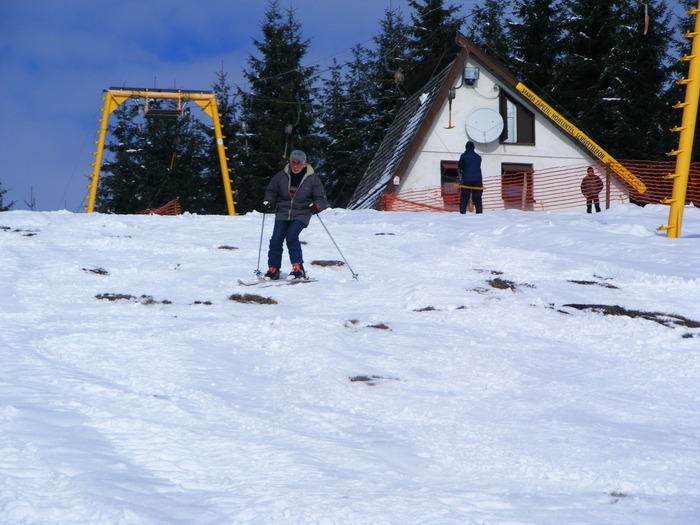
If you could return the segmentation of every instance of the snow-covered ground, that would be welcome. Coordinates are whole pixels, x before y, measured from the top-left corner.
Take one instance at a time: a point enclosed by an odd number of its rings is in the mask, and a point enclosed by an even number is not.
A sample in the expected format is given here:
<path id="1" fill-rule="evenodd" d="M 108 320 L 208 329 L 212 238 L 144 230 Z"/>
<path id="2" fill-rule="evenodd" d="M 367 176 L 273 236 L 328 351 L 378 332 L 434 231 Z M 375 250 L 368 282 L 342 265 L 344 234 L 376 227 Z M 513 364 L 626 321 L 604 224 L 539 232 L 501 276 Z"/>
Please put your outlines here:
<path id="1" fill-rule="evenodd" d="M 599 214 L 498 212 L 475 215 L 328 210 L 320 216 L 351 266 L 328 265 L 343 260 L 317 218 L 302 235 L 308 272 L 320 281 L 295 285 L 239 287 L 237 279 L 254 280 L 263 216 L 126 216 L 19 211 L 0 213 L 0 523 L 11 524 L 698 524 L 700 511 L 700 210 L 686 207 L 681 239 L 670 239 L 655 229 L 668 221 L 668 207 L 624 205 Z M 239 302 L 246 294 L 276 301 L 272 304 Z M 267 244 L 272 224 L 268 217 L 263 244 Z"/>

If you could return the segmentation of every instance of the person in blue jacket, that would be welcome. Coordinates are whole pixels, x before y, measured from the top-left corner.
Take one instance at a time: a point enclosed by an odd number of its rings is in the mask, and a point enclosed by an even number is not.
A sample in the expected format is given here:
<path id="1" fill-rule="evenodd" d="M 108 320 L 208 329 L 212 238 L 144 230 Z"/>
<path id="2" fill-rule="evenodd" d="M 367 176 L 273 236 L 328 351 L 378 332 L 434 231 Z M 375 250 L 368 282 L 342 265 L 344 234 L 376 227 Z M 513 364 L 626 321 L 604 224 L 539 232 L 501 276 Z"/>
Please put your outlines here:
<path id="1" fill-rule="evenodd" d="M 320 178 L 308 164 L 306 154 L 299 150 L 293 150 L 290 155 L 288 164 L 271 179 L 265 191 L 263 206 L 263 212 L 275 209 L 275 223 L 269 245 L 268 258 L 268 270 L 264 276 L 266 280 L 279 280 L 283 251 L 283 243 L 286 242 L 292 269 L 287 279 L 305 279 L 306 275 L 303 265 L 303 254 L 299 236 L 302 230 L 308 226 L 311 216 L 327 208 L 329 204 Z"/>
<path id="2" fill-rule="evenodd" d="M 476 213 L 481 214 L 483 210 L 482 204 L 483 184 L 481 165 L 481 156 L 475 152 L 475 146 L 472 141 L 468 141 L 465 146 L 465 150 L 460 157 L 458 164 L 458 184 L 465 187 L 460 187 L 460 202 L 459 209 L 461 214 L 465 214 L 470 198 L 474 205 Z"/>

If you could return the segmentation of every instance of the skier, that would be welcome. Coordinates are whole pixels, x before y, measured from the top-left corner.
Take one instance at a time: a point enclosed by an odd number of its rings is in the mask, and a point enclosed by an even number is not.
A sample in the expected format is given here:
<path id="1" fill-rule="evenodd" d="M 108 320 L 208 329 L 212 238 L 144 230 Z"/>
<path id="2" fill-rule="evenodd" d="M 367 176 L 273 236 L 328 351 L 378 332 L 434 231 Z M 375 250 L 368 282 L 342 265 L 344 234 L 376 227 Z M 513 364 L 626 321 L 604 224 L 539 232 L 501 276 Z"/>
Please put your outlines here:
<path id="1" fill-rule="evenodd" d="M 600 212 L 601 210 L 600 206 L 599 195 L 603 188 L 603 182 L 595 173 L 593 168 L 590 165 L 587 170 L 587 174 L 583 179 L 580 186 L 581 192 L 586 199 L 587 213 L 592 213 L 592 205 L 595 205 L 596 212 Z"/>
<path id="2" fill-rule="evenodd" d="M 293 150 L 290 155 L 288 164 L 271 179 L 265 191 L 263 206 L 264 213 L 276 208 L 273 233 L 270 239 L 268 255 L 268 270 L 264 276 L 266 280 L 279 280 L 283 251 L 283 243 L 286 242 L 292 269 L 286 279 L 307 279 L 303 264 L 303 255 L 299 236 L 302 230 L 308 226 L 312 214 L 318 213 L 329 206 L 325 191 L 319 177 L 308 163 L 306 155 L 303 151 Z"/>

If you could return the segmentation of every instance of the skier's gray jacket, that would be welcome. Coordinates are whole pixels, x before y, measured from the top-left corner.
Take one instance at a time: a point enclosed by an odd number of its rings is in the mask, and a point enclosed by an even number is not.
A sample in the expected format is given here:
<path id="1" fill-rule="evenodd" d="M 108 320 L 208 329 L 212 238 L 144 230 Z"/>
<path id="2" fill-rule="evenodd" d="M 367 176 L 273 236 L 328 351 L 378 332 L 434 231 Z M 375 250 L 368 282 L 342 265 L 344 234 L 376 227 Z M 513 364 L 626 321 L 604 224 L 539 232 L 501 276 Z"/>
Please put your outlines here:
<path id="1" fill-rule="evenodd" d="M 280 220 L 299 220 L 308 226 L 312 213 L 313 208 L 320 211 L 329 207 L 329 203 L 319 176 L 315 173 L 311 165 L 306 164 L 306 174 L 305 174 L 294 196 L 290 197 L 290 169 L 289 165 L 272 177 L 265 191 L 265 200 L 270 202 L 272 208 L 276 208 L 275 219 Z"/>

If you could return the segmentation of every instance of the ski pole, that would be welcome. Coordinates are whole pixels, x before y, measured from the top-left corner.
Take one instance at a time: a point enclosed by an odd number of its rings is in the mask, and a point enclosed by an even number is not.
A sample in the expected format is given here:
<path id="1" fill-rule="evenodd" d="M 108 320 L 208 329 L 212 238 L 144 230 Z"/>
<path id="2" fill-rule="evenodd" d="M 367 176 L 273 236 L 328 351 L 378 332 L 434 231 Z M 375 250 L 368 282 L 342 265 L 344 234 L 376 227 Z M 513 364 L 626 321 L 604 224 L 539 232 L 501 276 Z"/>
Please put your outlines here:
<path id="1" fill-rule="evenodd" d="M 350 266 L 347 260 L 338 246 L 330 232 L 321 218 L 319 214 L 315 216 L 317 216 L 323 227 L 329 236 L 329 237 L 335 246 L 348 268 L 351 272 L 353 279 L 358 280 L 358 274 L 355 273 Z"/>
<path id="2" fill-rule="evenodd" d="M 255 271 L 255 275 L 259 275 L 263 272 L 261 272 L 259 267 L 260 265 L 261 253 L 263 237 L 265 218 L 266 214 L 264 211 L 263 214 L 262 225 L 261 229 L 259 245 L 259 250 L 258 254 L 257 267 Z"/>

